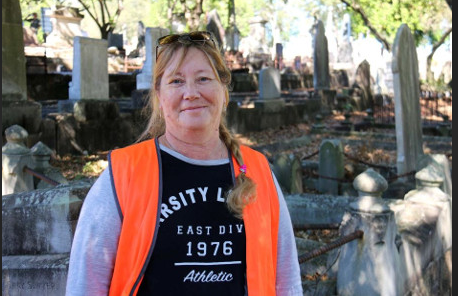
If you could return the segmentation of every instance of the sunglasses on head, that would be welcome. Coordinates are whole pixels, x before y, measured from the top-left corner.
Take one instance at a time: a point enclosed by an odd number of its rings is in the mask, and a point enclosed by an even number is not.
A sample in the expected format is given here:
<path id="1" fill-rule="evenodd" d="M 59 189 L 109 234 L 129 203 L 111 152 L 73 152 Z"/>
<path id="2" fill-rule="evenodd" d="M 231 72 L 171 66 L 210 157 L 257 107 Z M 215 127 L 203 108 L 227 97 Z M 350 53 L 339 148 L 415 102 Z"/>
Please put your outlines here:
<path id="1" fill-rule="evenodd" d="M 205 31 L 196 31 L 194 32 L 179 34 L 174 34 L 168 35 L 161 37 L 157 40 L 156 53 L 156 62 L 158 57 L 158 51 L 159 47 L 177 42 L 184 44 L 204 44 L 208 41 L 212 42 L 215 47 L 216 45 L 211 32 Z"/>

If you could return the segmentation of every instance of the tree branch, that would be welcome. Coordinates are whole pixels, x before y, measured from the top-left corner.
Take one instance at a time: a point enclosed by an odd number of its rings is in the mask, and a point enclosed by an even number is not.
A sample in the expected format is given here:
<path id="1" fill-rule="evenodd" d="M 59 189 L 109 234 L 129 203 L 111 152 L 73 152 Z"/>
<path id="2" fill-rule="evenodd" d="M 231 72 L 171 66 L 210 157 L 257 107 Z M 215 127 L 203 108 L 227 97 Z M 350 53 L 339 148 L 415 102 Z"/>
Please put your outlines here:
<path id="1" fill-rule="evenodd" d="M 96 23 L 99 28 L 101 28 L 101 26 L 98 21 L 97 17 L 93 15 L 93 14 L 89 9 L 89 7 L 82 1 L 84 0 L 78 0 L 78 1 L 88 13 L 90 16 Z"/>
<path id="2" fill-rule="evenodd" d="M 373 26 L 366 15 L 363 9 L 356 3 L 349 3 L 349 1 L 345 0 L 339 0 L 348 6 L 362 17 L 363 21 L 367 27 L 368 27 L 372 34 L 374 34 L 377 39 L 381 42 L 388 51 L 391 51 L 391 45 Z"/>
<path id="3" fill-rule="evenodd" d="M 450 27 L 443 35 L 438 42 L 435 43 L 432 48 L 432 53 L 433 53 L 444 43 L 446 38 L 450 35 L 452 31 L 452 27 Z"/>
<path id="4" fill-rule="evenodd" d="M 429 81 L 433 81 L 434 79 L 434 75 L 431 69 L 432 61 L 434 55 L 437 49 L 444 43 L 446 38 L 451 34 L 452 30 L 452 28 L 449 28 L 443 35 L 439 41 L 434 44 L 433 45 L 431 52 L 427 57 L 427 80 Z"/>

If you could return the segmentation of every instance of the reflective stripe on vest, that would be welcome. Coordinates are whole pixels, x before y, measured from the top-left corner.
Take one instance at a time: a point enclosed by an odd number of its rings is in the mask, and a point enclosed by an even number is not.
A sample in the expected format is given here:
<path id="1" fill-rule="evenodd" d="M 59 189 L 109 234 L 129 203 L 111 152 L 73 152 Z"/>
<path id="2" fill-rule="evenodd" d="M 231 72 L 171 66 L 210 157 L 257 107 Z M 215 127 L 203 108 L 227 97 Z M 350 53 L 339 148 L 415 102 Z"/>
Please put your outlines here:
<path id="1" fill-rule="evenodd" d="M 136 295 L 154 247 L 160 216 L 160 207 L 162 196 L 162 172 L 159 147 L 157 139 L 146 141 L 123 148 L 114 150 L 109 154 L 109 162 L 112 180 L 122 221 L 122 227 L 119 239 L 118 248 L 114 270 L 110 288 L 110 295 Z M 263 154 L 242 145 L 240 149 L 247 168 L 247 176 L 254 180 L 257 185 L 256 199 L 243 210 L 244 221 L 246 234 L 246 256 L 248 296 L 275 296 L 275 290 L 277 255 L 277 244 L 279 220 L 279 201 L 269 164 Z M 232 158 L 233 177 L 237 177 L 240 172 L 237 162 Z"/>

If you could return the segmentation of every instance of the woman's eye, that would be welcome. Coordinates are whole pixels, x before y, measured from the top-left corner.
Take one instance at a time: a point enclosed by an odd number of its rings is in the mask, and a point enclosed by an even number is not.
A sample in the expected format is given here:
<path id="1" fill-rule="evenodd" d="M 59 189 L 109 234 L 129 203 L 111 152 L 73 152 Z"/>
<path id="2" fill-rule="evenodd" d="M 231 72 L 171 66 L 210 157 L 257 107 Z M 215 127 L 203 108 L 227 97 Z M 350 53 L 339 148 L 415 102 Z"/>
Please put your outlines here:
<path id="1" fill-rule="evenodd" d="M 199 80 L 203 82 L 208 81 L 211 79 L 207 77 L 201 77 Z"/>
<path id="2" fill-rule="evenodd" d="M 182 80 L 180 79 L 172 79 L 170 82 L 170 84 L 178 84 L 182 82 Z"/>

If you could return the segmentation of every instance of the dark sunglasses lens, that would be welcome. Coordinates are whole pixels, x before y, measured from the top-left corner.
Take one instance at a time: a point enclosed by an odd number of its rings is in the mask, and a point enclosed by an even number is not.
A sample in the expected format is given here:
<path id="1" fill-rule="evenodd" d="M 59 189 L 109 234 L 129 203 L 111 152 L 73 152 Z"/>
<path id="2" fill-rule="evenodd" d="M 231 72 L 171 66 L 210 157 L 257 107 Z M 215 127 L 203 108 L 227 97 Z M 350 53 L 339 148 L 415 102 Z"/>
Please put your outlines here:
<path id="1" fill-rule="evenodd" d="M 158 44 L 161 45 L 172 43 L 178 40 L 179 36 L 180 35 L 166 35 L 168 36 L 164 36 L 158 39 Z"/>
<path id="2" fill-rule="evenodd" d="M 191 39 L 196 41 L 211 40 L 211 34 L 208 32 L 193 32 L 189 34 L 189 35 Z"/>

